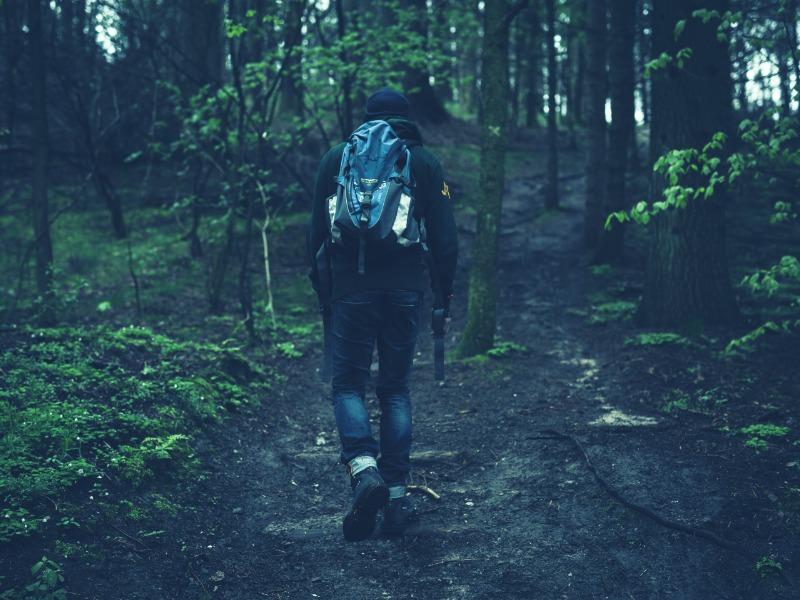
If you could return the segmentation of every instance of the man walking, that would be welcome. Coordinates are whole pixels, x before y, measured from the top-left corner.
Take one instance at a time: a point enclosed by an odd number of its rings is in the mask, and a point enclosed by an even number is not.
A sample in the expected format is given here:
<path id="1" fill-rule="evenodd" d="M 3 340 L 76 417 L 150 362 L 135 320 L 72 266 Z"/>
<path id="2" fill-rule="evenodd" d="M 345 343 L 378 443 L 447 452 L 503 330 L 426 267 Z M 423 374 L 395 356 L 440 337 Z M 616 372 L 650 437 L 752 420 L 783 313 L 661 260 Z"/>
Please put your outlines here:
<path id="1" fill-rule="evenodd" d="M 410 469 L 411 417 L 409 378 L 420 321 L 421 303 L 425 285 L 424 265 L 426 261 L 446 315 L 449 308 L 457 257 L 457 235 L 450 194 L 438 161 L 423 145 L 418 127 L 409 119 L 409 101 L 400 93 L 385 87 L 368 98 L 364 124 L 345 142 L 334 147 L 322 158 L 317 174 L 308 241 L 312 281 L 324 306 L 330 304 L 330 339 L 333 407 L 342 447 L 341 462 L 347 466 L 353 492 L 352 505 L 343 522 L 344 537 L 352 542 L 372 536 L 377 514 L 384 507 L 384 533 L 399 536 L 412 516 L 405 487 Z M 365 389 L 375 344 L 378 350 L 379 368 L 376 390 L 381 412 L 379 440 L 373 436 L 365 403 Z"/>

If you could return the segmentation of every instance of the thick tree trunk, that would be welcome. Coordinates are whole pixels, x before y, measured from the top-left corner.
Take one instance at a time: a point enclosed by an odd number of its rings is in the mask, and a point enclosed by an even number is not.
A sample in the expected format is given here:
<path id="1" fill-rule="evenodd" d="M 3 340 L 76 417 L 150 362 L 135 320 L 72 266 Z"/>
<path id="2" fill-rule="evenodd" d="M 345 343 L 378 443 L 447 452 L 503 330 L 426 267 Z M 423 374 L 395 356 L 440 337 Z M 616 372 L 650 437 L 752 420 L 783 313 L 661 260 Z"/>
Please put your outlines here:
<path id="1" fill-rule="evenodd" d="M 496 322 L 497 278 L 497 249 L 505 175 L 504 170 L 509 83 L 507 78 L 508 62 L 509 26 L 507 19 L 509 0 L 487 0 L 485 6 L 482 63 L 482 97 L 480 192 L 477 213 L 477 230 L 473 250 L 473 262 L 470 274 L 468 304 L 468 319 L 459 349 L 461 356 L 470 356 L 484 352 L 493 346 Z"/>
<path id="2" fill-rule="evenodd" d="M 529 59 L 527 67 L 526 126 L 531 127 L 538 126 L 540 116 L 543 112 L 542 71 L 543 54 L 542 49 L 543 45 L 540 9 L 539 3 L 535 2 L 524 14 L 528 16 L 529 22 L 529 39 L 528 43 Z"/>
<path id="3" fill-rule="evenodd" d="M 628 169 L 629 150 L 633 137 L 635 72 L 634 74 L 633 50 L 636 0 L 610 0 L 609 76 L 612 116 L 612 121 L 609 132 L 609 148 L 607 166 L 607 182 L 605 198 L 605 206 L 603 218 L 612 212 L 626 209 L 628 205 L 626 194 L 626 176 Z M 600 263 L 617 263 L 622 260 L 624 248 L 624 227 L 618 225 L 609 231 L 602 229 L 595 260 Z"/>
<path id="4" fill-rule="evenodd" d="M 49 142 L 46 94 L 46 62 L 45 64 L 41 4 L 40 0 L 28 0 L 28 23 L 29 31 L 28 48 L 30 55 L 31 96 L 33 144 L 31 179 L 31 192 L 37 290 L 42 300 L 42 319 L 47 325 L 55 320 L 53 296 L 52 267 L 53 257 L 49 223 L 48 194 L 48 182 Z"/>
<path id="5" fill-rule="evenodd" d="M 644 292 L 638 316 L 644 324 L 654 326 L 697 326 L 706 323 L 730 322 L 738 315 L 729 278 L 726 250 L 724 209 L 726 201 L 726 191 L 719 188 L 710 199 L 690 200 L 686 209 L 672 209 L 657 215 L 649 225 L 649 246 Z M 729 132 L 732 126 L 730 63 L 727 44 L 716 39 L 717 22 L 712 19 L 706 24 L 692 16 L 692 11 L 704 8 L 724 12 L 728 7 L 728 0 L 654 0 L 653 55 L 666 52 L 673 56 L 679 48 L 690 47 L 694 53 L 682 69 L 673 66 L 654 72 L 651 140 L 653 157 L 675 148 L 701 148 L 718 131 Z M 655 177 L 651 185 L 655 201 L 659 199 L 664 187 L 664 181 Z M 682 19 L 687 20 L 685 29 L 677 43 L 674 36 L 675 23 Z M 697 179 L 684 182 L 698 184 Z"/>
<path id="6" fill-rule="evenodd" d="M 550 211 L 558 208 L 559 201 L 558 196 L 558 138 L 556 97 L 558 80 L 556 65 L 555 32 L 555 5 L 554 0 L 546 0 L 547 24 L 547 41 L 548 73 L 547 78 L 548 90 L 547 141 L 548 154 L 547 163 L 547 173 L 545 191 L 545 208 Z"/>
<path id="7" fill-rule="evenodd" d="M 586 118 L 587 151 L 586 174 L 586 209 L 584 225 L 584 243 L 589 248 L 596 248 L 603 230 L 604 217 L 606 137 L 606 125 L 605 108 L 607 92 L 606 71 L 606 0 L 590 0 L 588 4 L 587 21 L 587 95 Z"/>

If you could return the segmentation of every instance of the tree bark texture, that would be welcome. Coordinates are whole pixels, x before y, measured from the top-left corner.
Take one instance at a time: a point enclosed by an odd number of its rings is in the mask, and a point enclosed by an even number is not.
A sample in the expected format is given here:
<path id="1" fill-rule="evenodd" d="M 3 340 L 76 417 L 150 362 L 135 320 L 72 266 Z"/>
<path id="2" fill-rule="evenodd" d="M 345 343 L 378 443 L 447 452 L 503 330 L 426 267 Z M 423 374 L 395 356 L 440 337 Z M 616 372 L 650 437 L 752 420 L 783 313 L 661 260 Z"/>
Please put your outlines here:
<path id="1" fill-rule="evenodd" d="M 482 62 L 481 161 L 476 236 L 473 248 L 473 262 L 470 274 L 468 302 L 468 317 L 459 352 L 463 356 L 470 356 L 484 352 L 493 347 L 496 321 L 497 283 L 496 285 L 498 240 L 505 175 L 504 170 L 509 83 L 507 78 L 508 62 L 509 28 L 504 19 L 509 10 L 509 0 L 487 0 L 485 5 Z"/>
<path id="2" fill-rule="evenodd" d="M 545 209 L 552 210 L 558 208 L 559 201 L 558 196 L 558 135 L 556 105 L 556 98 L 558 83 L 558 77 L 556 67 L 555 31 L 555 0 L 546 0 L 547 24 L 548 92 L 547 139 L 548 156 L 547 161 L 547 175 L 545 189 Z"/>
<path id="3" fill-rule="evenodd" d="M 442 123 L 448 120 L 449 116 L 443 104 L 436 94 L 430 83 L 430 74 L 428 68 L 409 68 L 404 83 L 405 91 L 411 105 L 412 113 L 417 120 L 424 123 Z M 427 4 L 426 0 L 409 0 L 410 8 L 413 12 L 412 26 L 414 30 L 421 38 L 426 52 L 428 47 L 428 23 Z"/>
<path id="4" fill-rule="evenodd" d="M 293 116 L 302 116 L 304 109 L 304 97 L 301 64 L 301 47 L 303 18 L 306 4 L 305 0 L 292 0 L 287 3 L 285 8 L 286 12 L 284 38 L 284 48 L 289 55 L 286 61 L 281 83 L 281 108 L 283 112 Z"/>
<path id="5" fill-rule="evenodd" d="M 537 127 L 539 122 L 538 118 L 543 112 L 542 73 L 543 50 L 542 52 L 543 40 L 539 2 L 535 2 L 524 14 L 528 19 L 528 30 L 529 34 L 528 47 L 529 59 L 527 67 L 526 127 Z"/>
<path id="6" fill-rule="evenodd" d="M 29 30 L 28 49 L 30 54 L 31 76 L 31 111 L 33 139 L 33 145 L 31 179 L 31 197 L 35 254 L 35 271 L 38 292 L 43 302 L 42 319 L 48 323 L 54 321 L 54 313 L 52 287 L 52 267 L 53 257 L 49 223 L 48 188 L 49 139 L 46 93 L 46 67 L 44 49 L 41 4 L 40 0 L 28 0 L 28 24 Z"/>
<path id="7" fill-rule="evenodd" d="M 588 4 L 587 19 L 587 81 L 586 128 L 587 145 L 585 218 L 584 225 L 584 241 L 587 248 L 595 248 L 598 244 L 602 232 L 604 217 L 603 213 L 605 189 L 606 125 L 605 108 L 607 92 L 606 65 L 606 0 L 590 0 Z"/>
<path id="8" fill-rule="evenodd" d="M 607 177 L 603 219 L 612 212 L 626 209 L 628 205 L 626 182 L 629 160 L 629 149 L 633 138 L 635 73 L 633 59 L 636 0 L 610 0 L 609 74 L 612 120 L 609 132 L 609 147 L 607 165 Z M 602 227 L 595 259 L 597 263 L 618 263 L 623 259 L 625 227 L 618 225 L 607 231 Z"/>
<path id="9" fill-rule="evenodd" d="M 700 326 L 704 324 L 729 322 L 738 316 L 729 277 L 726 251 L 724 206 L 727 200 L 725 189 L 718 189 L 710 199 L 690 199 L 686 209 L 671 209 L 656 216 L 649 225 L 649 243 L 644 291 L 638 315 L 643 324 L 653 326 Z M 694 53 L 681 69 L 674 65 L 654 72 L 651 139 L 653 157 L 673 149 L 702 148 L 717 131 L 730 132 L 732 125 L 730 62 L 727 45 L 716 40 L 717 21 L 713 19 L 705 24 L 691 15 L 693 11 L 703 8 L 724 12 L 728 7 L 728 0 L 654 0 L 653 54 L 669 53 L 674 56 L 679 48 L 690 47 Z M 653 201 L 661 196 L 665 181 L 654 175 L 651 185 Z M 676 42 L 674 34 L 675 23 L 686 18 L 686 29 Z M 688 179 L 682 183 L 699 185 L 698 179 Z"/>

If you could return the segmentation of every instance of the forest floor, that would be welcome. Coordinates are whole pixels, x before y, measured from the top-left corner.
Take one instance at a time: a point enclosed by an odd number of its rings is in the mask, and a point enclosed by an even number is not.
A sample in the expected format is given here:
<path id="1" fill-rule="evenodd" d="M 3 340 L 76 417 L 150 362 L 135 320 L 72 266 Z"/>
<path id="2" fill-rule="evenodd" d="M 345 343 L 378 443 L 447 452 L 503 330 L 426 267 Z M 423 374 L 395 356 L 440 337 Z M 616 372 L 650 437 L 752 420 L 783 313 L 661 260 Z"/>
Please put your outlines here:
<path id="1" fill-rule="evenodd" d="M 414 414 L 413 479 L 442 495 L 438 501 L 421 492 L 412 494 L 420 519 L 403 538 L 345 543 L 340 524 L 349 502 L 349 487 L 338 457 L 338 438 L 326 386 L 318 381 L 319 347 L 280 362 L 283 377 L 253 414 L 232 418 L 212 430 L 200 450 L 207 475 L 186 490 L 181 513 L 160 525 L 168 533 L 142 547 L 109 547 L 98 563 L 67 566 L 67 588 L 75 598 L 472 599 L 501 597 L 555 599 L 757 599 L 798 597 L 790 582 L 800 577 L 800 486 L 797 375 L 790 362 L 727 362 L 717 356 L 727 340 L 722 334 L 689 339 L 680 333 L 640 331 L 631 319 L 641 280 L 640 261 L 623 268 L 591 267 L 582 249 L 583 159 L 577 151 L 562 154 L 562 209 L 549 214 L 542 211 L 543 152 L 515 153 L 509 165 L 502 224 L 498 342 L 494 355 L 449 362 L 445 384 L 434 383 L 429 335 L 421 335 L 412 386 Z M 553 430 L 577 438 L 600 475 L 624 498 L 683 526 L 708 530 L 734 548 L 667 527 L 620 504 L 593 476 L 576 445 Z M 465 324 L 467 271 L 474 218 L 467 209 L 458 213 L 462 251 L 450 347 Z M 470 165 L 444 156 L 456 193 L 468 191 Z M 745 427 L 765 423 L 789 424 L 791 433 L 776 438 Z M 303 274 L 302 255 L 285 253 L 279 272 Z M 517 145 L 545 149 L 542 141 L 525 138 Z M 378 415 L 374 394 L 370 392 L 370 414 Z M 299 238 L 299 229 L 288 228 L 284 236 Z M 448 155 L 445 144 L 432 147 Z"/>

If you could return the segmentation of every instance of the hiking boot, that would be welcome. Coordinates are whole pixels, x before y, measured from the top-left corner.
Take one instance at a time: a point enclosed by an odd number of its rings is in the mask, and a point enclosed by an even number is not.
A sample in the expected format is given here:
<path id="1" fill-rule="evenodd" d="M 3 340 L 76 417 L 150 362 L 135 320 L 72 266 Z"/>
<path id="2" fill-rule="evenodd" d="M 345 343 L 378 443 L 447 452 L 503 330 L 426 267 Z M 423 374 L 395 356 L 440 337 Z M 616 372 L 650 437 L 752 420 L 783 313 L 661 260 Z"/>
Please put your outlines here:
<path id="1" fill-rule="evenodd" d="M 406 496 L 391 499 L 384 510 L 383 529 L 384 536 L 401 536 L 411 524 L 415 521 L 416 517 L 410 499 Z"/>
<path id="2" fill-rule="evenodd" d="M 345 517 L 343 523 L 343 533 L 346 541 L 359 541 L 369 538 L 373 532 L 377 513 L 388 502 L 389 496 L 388 488 L 375 467 L 369 467 L 359 472 L 352 477 L 351 484 L 353 488 L 353 502 L 350 511 Z"/>

